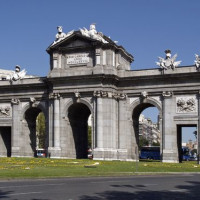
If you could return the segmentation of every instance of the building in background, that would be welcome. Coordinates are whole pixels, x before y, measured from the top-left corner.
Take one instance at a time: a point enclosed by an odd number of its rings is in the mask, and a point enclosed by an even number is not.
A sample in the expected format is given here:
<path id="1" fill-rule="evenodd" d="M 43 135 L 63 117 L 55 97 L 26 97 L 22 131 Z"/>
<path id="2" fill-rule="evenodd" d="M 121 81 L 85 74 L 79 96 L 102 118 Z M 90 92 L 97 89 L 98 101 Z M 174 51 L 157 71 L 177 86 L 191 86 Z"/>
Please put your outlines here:
<path id="1" fill-rule="evenodd" d="M 157 123 L 153 123 L 150 118 L 145 118 L 145 117 L 142 113 L 139 118 L 139 135 L 140 139 L 141 137 L 147 140 L 149 145 L 149 146 L 153 146 L 155 144 L 160 144 L 160 132 L 158 122 Z"/>

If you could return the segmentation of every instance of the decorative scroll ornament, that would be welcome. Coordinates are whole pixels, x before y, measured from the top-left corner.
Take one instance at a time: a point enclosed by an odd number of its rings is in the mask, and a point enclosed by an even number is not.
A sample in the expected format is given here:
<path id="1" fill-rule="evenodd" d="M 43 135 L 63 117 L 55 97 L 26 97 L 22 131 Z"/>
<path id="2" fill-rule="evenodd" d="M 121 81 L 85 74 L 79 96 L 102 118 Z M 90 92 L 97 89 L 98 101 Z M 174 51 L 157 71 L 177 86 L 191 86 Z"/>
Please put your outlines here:
<path id="1" fill-rule="evenodd" d="M 113 94 L 113 97 L 116 99 L 121 100 L 125 100 L 127 97 L 127 95 L 122 93 L 115 93 L 117 94 Z"/>
<path id="2" fill-rule="evenodd" d="M 177 113 L 182 113 L 197 112 L 197 103 L 195 97 L 177 97 L 176 100 L 177 109 Z"/>
<path id="3" fill-rule="evenodd" d="M 165 91 L 162 93 L 163 97 L 171 97 L 172 96 L 172 92 L 170 91 Z"/>
<path id="4" fill-rule="evenodd" d="M 15 98 L 13 99 L 11 99 L 11 103 L 14 105 L 18 105 L 20 101 L 19 99 Z"/>
<path id="5" fill-rule="evenodd" d="M 196 60 L 194 62 L 197 68 L 199 68 L 200 66 L 200 56 L 196 54 L 195 55 Z"/>
<path id="6" fill-rule="evenodd" d="M 92 94 L 96 97 L 109 98 L 114 98 L 118 100 L 125 100 L 127 97 L 127 95 L 122 93 L 115 93 L 108 91 L 94 91 L 94 94 Z"/>
<path id="7" fill-rule="evenodd" d="M 50 93 L 49 95 L 49 99 L 59 99 L 60 98 L 60 94 L 58 93 Z"/>
<path id="8" fill-rule="evenodd" d="M 87 37 L 93 39 L 100 41 L 104 43 L 109 43 L 103 38 L 103 34 L 96 31 L 96 27 L 94 23 L 90 25 L 90 30 L 88 30 L 84 27 L 82 30 L 80 27 L 80 31 L 82 35 Z"/>
<path id="9" fill-rule="evenodd" d="M 171 50 L 166 50 L 165 49 L 166 57 L 165 59 L 161 57 L 158 57 L 159 60 L 160 61 L 155 63 L 163 69 L 166 70 L 170 69 L 174 70 L 176 66 L 177 67 L 179 64 L 180 66 L 181 61 L 175 61 L 177 57 L 177 54 L 175 54 L 172 58 L 171 55 Z"/>
<path id="10" fill-rule="evenodd" d="M 0 116 L 10 116 L 10 109 L 11 111 L 10 107 L 6 106 L 7 107 L 0 107 Z"/>
<path id="11" fill-rule="evenodd" d="M 101 91 L 94 91 L 93 95 L 95 96 L 93 97 L 101 97 Z"/>
<path id="12" fill-rule="evenodd" d="M 62 29 L 63 29 L 62 26 L 58 26 L 57 29 L 58 32 L 55 37 L 56 38 L 52 45 L 50 46 L 53 46 L 55 44 L 68 37 L 74 33 L 74 30 L 71 31 L 67 33 L 64 33 Z"/>

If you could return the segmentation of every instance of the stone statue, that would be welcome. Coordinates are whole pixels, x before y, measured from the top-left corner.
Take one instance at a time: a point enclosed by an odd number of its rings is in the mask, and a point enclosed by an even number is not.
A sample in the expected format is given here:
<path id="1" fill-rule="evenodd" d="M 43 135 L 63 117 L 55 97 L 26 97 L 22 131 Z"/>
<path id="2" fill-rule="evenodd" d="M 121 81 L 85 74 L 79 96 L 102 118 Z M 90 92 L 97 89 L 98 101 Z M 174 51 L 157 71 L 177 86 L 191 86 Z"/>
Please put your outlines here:
<path id="1" fill-rule="evenodd" d="M 82 35 L 90 38 L 93 39 L 100 41 L 104 43 L 109 43 L 103 38 L 103 34 L 96 31 L 96 27 L 94 23 L 90 25 L 90 30 L 88 31 L 85 27 L 82 29 L 80 29 L 80 31 Z"/>
<path id="2" fill-rule="evenodd" d="M 64 39 L 66 35 L 67 34 L 63 33 L 62 28 L 62 26 L 58 26 L 57 28 L 58 32 L 55 37 L 56 37 L 56 41 Z"/>
<path id="3" fill-rule="evenodd" d="M 177 57 L 177 54 L 175 54 L 172 58 L 171 55 L 171 50 L 165 50 L 166 56 L 166 58 L 165 59 L 161 57 L 158 57 L 159 61 L 160 62 L 156 62 L 157 65 L 161 67 L 161 68 L 165 70 L 170 69 L 174 70 L 176 66 L 177 67 L 179 64 L 180 66 L 181 61 L 175 61 Z"/>
<path id="4" fill-rule="evenodd" d="M 200 66 L 200 56 L 196 54 L 195 55 L 196 60 L 194 61 L 197 68 L 199 68 Z"/>
<path id="5" fill-rule="evenodd" d="M 62 26 L 58 26 L 57 29 L 58 32 L 55 37 L 56 38 L 52 45 L 50 46 L 53 46 L 55 44 L 68 37 L 74 33 L 74 30 L 71 31 L 67 33 L 64 33 L 63 30 Z"/>
<path id="6" fill-rule="evenodd" d="M 12 74 L 7 76 L 7 80 L 9 80 L 11 82 L 19 80 L 24 78 L 26 74 L 26 70 L 24 68 L 21 72 L 20 70 L 20 66 L 18 65 L 16 65 L 14 73 L 12 73 Z"/>

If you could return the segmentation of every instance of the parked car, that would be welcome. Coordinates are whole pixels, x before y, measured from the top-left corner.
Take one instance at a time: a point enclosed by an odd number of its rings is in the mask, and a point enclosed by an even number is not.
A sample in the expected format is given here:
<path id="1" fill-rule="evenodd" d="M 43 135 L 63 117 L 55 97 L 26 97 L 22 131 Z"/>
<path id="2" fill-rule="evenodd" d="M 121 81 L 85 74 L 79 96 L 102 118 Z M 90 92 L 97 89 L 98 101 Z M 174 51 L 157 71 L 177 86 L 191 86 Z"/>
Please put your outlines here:
<path id="1" fill-rule="evenodd" d="M 186 154 L 182 156 L 182 160 L 185 161 L 189 161 L 190 159 L 190 155 L 188 154 Z"/>
<path id="2" fill-rule="evenodd" d="M 191 156 L 190 156 L 189 160 L 192 161 L 197 161 L 197 157 Z"/>
<path id="3" fill-rule="evenodd" d="M 88 151 L 88 157 L 89 159 L 93 159 L 93 153 L 91 148 L 89 148 Z"/>
<path id="4" fill-rule="evenodd" d="M 46 157 L 46 150 L 44 149 L 37 149 L 36 152 L 36 156 L 39 157 Z"/>

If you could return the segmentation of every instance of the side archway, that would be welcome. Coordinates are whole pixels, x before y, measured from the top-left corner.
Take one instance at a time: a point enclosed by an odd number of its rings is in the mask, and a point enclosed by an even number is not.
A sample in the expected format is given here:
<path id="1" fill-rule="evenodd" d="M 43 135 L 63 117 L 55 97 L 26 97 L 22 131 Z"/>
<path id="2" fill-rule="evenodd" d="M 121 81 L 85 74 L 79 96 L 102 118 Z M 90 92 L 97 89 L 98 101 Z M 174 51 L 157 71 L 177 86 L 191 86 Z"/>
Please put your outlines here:
<path id="1" fill-rule="evenodd" d="M 135 160 L 139 160 L 139 153 L 141 144 L 139 141 L 139 133 L 141 136 L 141 124 L 139 120 L 141 113 L 146 109 L 151 107 L 155 107 L 158 111 L 158 120 L 157 124 L 160 132 L 160 150 L 161 148 L 160 154 L 162 158 L 162 155 L 162 114 L 162 107 L 160 102 L 155 99 L 149 97 L 144 99 L 139 99 L 139 98 L 132 103 L 131 106 L 129 116 L 132 122 L 132 137 L 131 144 L 132 158 Z M 146 128 L 148 128 L 147 126 Z"/>
<path id="2" fill-rule="evenodd" d="M 40 104 L 32 106 L 29 104 L 28 104 L 23 108 L 22 123 L 23 121 L 22 125 L 23 143 L 23 147 L 22 147 L 24 154 L 24 156 L 35 157 L 37 156 L 36 152 L 37 148 L 41 148 L 40 143 L 40 141 L 38 141 L 42 138 L 38 136 L 38 128 L 37 130 L 38 118 L 39 114 L 43 113 L 45 119 L 43 122 L 44 128 L 45 126 L 46 127 L 46 122 L 47 117 L 45 108 Z M 47 149 L 48 145 L 48 135 L 46 129 L 46 128 L 45 128 L 43 135 L 42 140 L 44 140 L 42 147 L 42 148 Z"/>

